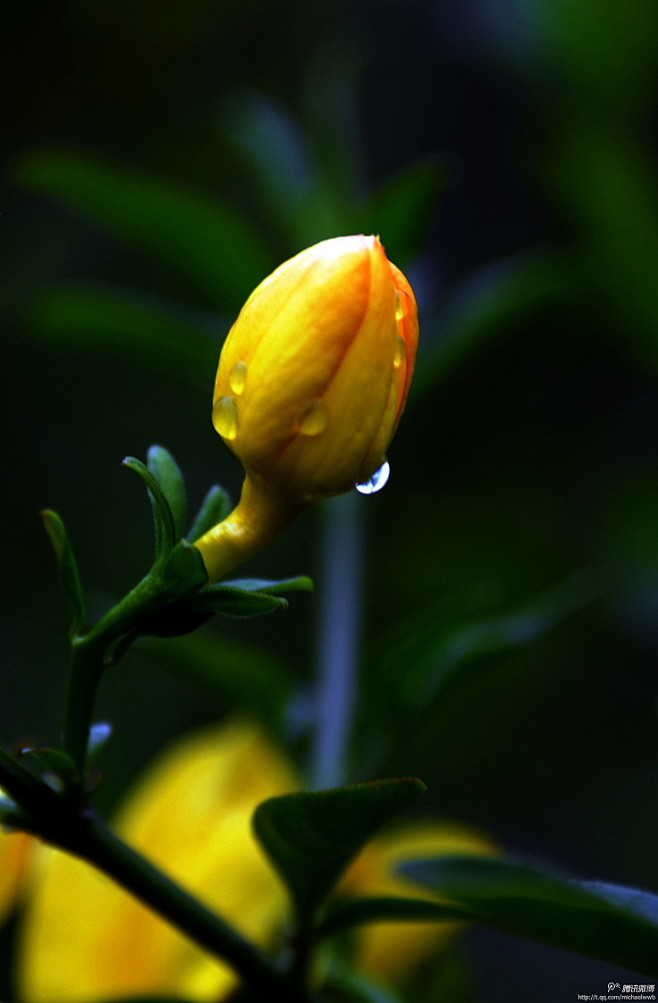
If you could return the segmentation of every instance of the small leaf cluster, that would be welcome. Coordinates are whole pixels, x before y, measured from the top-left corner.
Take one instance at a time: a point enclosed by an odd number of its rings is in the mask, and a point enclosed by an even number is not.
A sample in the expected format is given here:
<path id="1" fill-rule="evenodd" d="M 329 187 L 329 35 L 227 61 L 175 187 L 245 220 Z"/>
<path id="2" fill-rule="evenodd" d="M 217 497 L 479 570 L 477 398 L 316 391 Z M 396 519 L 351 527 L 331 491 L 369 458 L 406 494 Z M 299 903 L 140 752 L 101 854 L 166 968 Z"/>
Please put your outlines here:
<path id="1" fill-rule="evenodd" d="M 230 497 L 221 486 L 212 485 L 186 532 L 187 498 L 183 474 L 171 453 L 161 446 L 153 445 L 148 451 L 146 464 L 132 456 L 124 459 L 123 464 L 138 474 L 146 488 L 152 509 L 154 533 L 154 559 L 150 570 L 131 595 L 137 616 L 122 636 L 120 645 L 113 648 L 109 660 L 114 662 L 137 636 L 177 636 L 193 631 L 217 613 L 234 617 L 257 616 L 287 607 L 288 603 L 283 593 L 312 589 L 312 582 L 306 577 L 277 580 L 247 578 L 207 585 L 207 575 L 200 555 L 193 542 L 228 515 L 232 506 Z M 72 638 L 82 636 L 89 625 L 80 574 L 71 542 L 62 518 L 50 509 L 41 514 L 56 555 L 61 579 L 75 610 L 71 631 Z"/>

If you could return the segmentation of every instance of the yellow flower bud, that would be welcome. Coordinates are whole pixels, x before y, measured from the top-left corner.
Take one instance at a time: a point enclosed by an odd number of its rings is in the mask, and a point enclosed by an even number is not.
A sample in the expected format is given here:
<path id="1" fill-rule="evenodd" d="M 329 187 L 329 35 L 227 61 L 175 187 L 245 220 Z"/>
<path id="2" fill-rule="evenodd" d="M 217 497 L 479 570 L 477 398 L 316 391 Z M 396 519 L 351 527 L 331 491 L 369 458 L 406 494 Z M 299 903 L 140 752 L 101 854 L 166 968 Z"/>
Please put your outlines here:
<path id="1" fill-rule="evenodd" d="M 400 419 L 412 378 L 418 337 L 417 309 L 413 291 L 401 271 L 389 261 L 378 237 L 359 235 L 329 239 L 307 249 L 280 266 L 256 288 L 243 307 L 224 344 L 215 383 L 213 421 L 218 432 L 245 467 L 246 477 L 241 503 L 229 518 L 197 541 L 211 578 L 215 579 L 263 546 L 305 507 L 320 498 L 345 492 L 370 479 L 385 460 L 385 453 Z"/>

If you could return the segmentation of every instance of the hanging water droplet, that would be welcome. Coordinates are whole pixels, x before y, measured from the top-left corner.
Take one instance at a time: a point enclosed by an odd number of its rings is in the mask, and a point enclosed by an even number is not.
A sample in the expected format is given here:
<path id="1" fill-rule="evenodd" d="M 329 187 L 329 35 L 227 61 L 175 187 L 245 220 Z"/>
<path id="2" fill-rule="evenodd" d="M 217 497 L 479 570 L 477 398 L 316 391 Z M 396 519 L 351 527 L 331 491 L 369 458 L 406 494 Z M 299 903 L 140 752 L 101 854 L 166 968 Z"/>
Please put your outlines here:
<path id="1" fill-rule="evenodd" d="M 395 316 L 397 322 L 401 320 L 409 313 L 408 304 L 408 297 L 406 293 L 400 290 L 395 290 Z"/>
<path id="2" fill-rule="evenodd" d="M 379 492 L 386 484 L 390 475 L 390 464 L 386 459 L 375 473 L 366 482 L 356 485 L 356 490 L 362 494 L 367 495 L 373 494 Z"/>
<path id="3" fill-rule="evenodd" d="M 396 337 L 394 359 L 394 369 L 399 369 L 406 356 L 406 344 L 403 338 L 398 334 Z"/>
<path id="4" fill-rule="evenodd" d="M 225 439 L 231 441 L 235 439 L 237 434 L 237 411 L 235 399 L 231 396 L 225 396 L 218 399 L 215 403 L 213 409 L 212 418 L 213 424 L 217 432 Z"/>
<path id="5" fill-rule="evenodd" d="M 329 417 L 327 409 L 322 400 L 316 399 L 311 403 L 302 416 L 299 422 L 298 429 L 301 434 L 312 437 L 321 434 L 327 428 Z"/>
<path id="6" fill-rule="evenodd" d="M 243 361 L 238 361 L 232 368 L 229 375 L 229 384 L 230 388 L 237 396 L 241 395 L 245 387 L 247 372 L 247 364 Z"/>

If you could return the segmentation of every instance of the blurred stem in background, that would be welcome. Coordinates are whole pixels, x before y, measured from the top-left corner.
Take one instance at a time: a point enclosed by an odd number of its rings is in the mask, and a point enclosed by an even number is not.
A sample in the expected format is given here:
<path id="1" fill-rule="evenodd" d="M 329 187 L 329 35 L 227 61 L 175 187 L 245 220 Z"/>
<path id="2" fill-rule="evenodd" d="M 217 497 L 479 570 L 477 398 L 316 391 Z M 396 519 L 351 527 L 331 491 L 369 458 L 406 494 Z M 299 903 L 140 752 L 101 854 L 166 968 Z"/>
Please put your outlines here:
<path id="1" fill-rule="evenodd" d="M 320 607 L 316 658 L 317 678 L 314 693 L 314 728 L 311 762 L 311 786 L 317 789 L 339 785 L 345 781 L 347 769 L 346 759 L 357 693 L 358 652 L 362 603 L 362 571 L 364 520 L 362 500 L 355 492 L 332 500 L 324 506 L 319 570 L 318 579 L 321 583 L 319 598 Z"/>

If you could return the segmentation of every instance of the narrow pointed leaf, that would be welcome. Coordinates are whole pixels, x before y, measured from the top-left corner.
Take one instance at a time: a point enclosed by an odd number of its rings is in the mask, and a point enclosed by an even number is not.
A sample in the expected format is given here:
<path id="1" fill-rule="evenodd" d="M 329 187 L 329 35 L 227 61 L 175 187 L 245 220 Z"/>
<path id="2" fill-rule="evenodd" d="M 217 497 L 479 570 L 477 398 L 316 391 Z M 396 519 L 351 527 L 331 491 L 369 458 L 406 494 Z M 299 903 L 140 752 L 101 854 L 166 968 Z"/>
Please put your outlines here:
<path id="1" fill-rule="evenodd" d="M 382 184 L 373 194 L 367 202 L 354 212 L 354 232 L 379 233 L 392 259 L 400 265 L 406 264 L 419 250 L 433 216 L 436 204 L 446 186 L 447 178 L 446 164 L 437 158 L 431 158 L 410 165 Z"/>
<path id="2" fill-rule="evenodd" d="M 27 187 L 81 212 L 119 239 L 144 250 L 182 273 L 216 304 L 233 309 L 238 307 L 251 290 L 272 268 L 274 261 L 258 233 L 230 208 L 196 192 L 128 167 L 72 150 L 28 152 L 16 162 L 14 170 L 19 181 Z"/>
<path id="3" fill-rule="evenodd" d="M 231 499 L 227 491 L 218 485 L 214 485 L 208 492 L 186 536 L 187 541 L 194 542 L 211 528 L 225 519 L 231 511 L 233 506 Z"/>
<path id="4" fill-rule="evenodd" d="M 223 586 L 228 586 L 250 592 L 257 592 L 269 595 L 278 595 L 289 592 L 306 591 L 313 591 L 313 582 L 308 576 L 299 576 L 298 577 L 280 580 L 250 579 L 227 580 L 223 582 Z"/>
<path id="5" fill-rule="evenodd" d="M 653 976 L 658 976 L 658 896 L 633 889 L 576 881 L 533 867 L 506 861 L 468 857 L 453 857 L 405 865 L 402 870 L 470 914 L 470 918 L 517 935 L 583 954 Z"/>
<path id="6" fill-rule="evenodd" d="M 147 466 L 159 484 L 166 498 L 174 520 L 174 529 L 176 540 L 183 535 L 186 516 L 186 496 L 184 479 L 181 471 L 173 456 L 162 446 L 155 445 L 149 448 L 147 456 Z"/>
<path id="7" fill-rule="evenodd" d="M 446 628 L 439 623 L 433 611 L 427 611 L 411 625 L 407 622 L 404 632 L 394 640 L 389 638 L 379 664 L 379 680 L 384 679 L 392 694 L 396 719 L 402 706 L 415 711 L 427 707 L 429 701 L 439 700 L 455 686 L 469 679 L 487 664 L 485 659 L 494 655 L 522 648 L 540 639 L 573 614 L 603 595 L 610 584 L 601 569 L 582 569 L 516 608 L 493 616 L 475 618 L 459 625 Z"/>
<path id="8" fill-rule="evenodd" d="M 287 599 L 273 595 L 223 585 L 212 586 L 199 592 L 190 602 L 190 608 L 196 612 L 217 613 L 227 616 L 236 617 L 247 617 L 261 615 L 288 607 Z"/>
<path id="9" fill-rule="evenodd" d="M 422 405 L 436 392 L 436 388 L 476 355 L 499 339 L 508 337 L 524 323 L 552 305 L 564 304 L 573 294 L 572 284 L 561 262 L 551 253 L 539 249 L 533 252 L 517 255 L 491 264 L 469 276 L 441 309 L 434 323 L 425 324 L 425 348 L 410 393 L 410 406 Z"/>
<path id="10" fill-rule="evenodd" d="M 138 362 L 150 371 L 169 376 L 173 371 L 193 383 L 206 387 L 209 373 L 215 365 L 219 346 L 224 338 L 229 323 L 211 314 L 204 314 L 156 296 L 119 287 L 85 284 L 62 283 L 48 287 L 27 307 L 26 327 L 30 335 L 66 350 L 104 353 L 118 359 L 130 358 L 132 364 Z"/>
<path id="11" fill-rule="evenodd" d="M 355 926 L 381 921 L 448 922 L 472 920 L 472 914 L 464 907 L 434 902 L 429 900 L 394 896 L 382 896 L 350 900 L 339 904 L 331 909 L 317 928 L 318 935 L 323 937 L 333 935 Z"/>
<path id="12" fill-rule="evenodd" d="M 44 510 L 41 515 L 46 530 L 56 555 L 59 570 L 64 587 L 73 604 L 74 610 L 74 618 L 70 633 L 74 635 L 82 630 L 86 622 L 86 610 L 77 562 L 63 520 L 54 510 Z"/>
<path id="13" fill-rule="evenodd" d="M 290 794 L 270 799 L 259 806 L 254 814 L 254 829 L 257 837 L 289 891 L 300 920 L 305 923 L 311 919 L 352 859 L 388 821 L 413 804 L 426 788 L 418 779 L 390 779 L 324 791 Z"/>
<path id="14" fill-rule="evenodd" d="M 172 550 L 176 541 L 175 524 L 173 515 L 166 497 L 160 485 L 154 476 L 142 462 L 134 457 L 127 457 L 122 461 L 123 465 L 135 471 L 143 481 L 147 489 L 152 508 L 155 534 L 155 551 L 156 561 L 163 560 Z"/>

